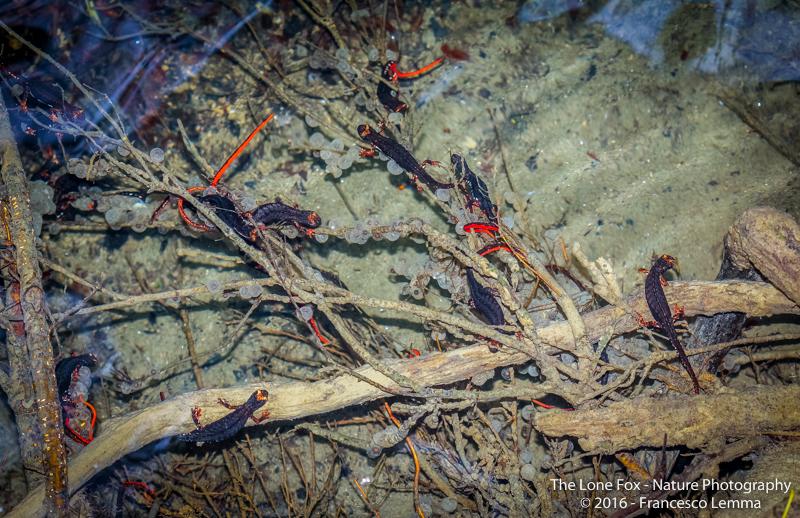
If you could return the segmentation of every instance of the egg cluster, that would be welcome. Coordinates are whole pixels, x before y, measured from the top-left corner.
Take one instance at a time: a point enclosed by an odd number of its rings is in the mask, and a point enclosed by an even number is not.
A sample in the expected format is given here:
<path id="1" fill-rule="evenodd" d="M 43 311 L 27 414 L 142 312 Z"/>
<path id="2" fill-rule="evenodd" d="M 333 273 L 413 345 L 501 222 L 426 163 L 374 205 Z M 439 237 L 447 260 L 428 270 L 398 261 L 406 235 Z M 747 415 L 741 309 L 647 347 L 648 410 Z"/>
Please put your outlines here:
<path id="1" fill-rule="evenodd" d="M 339 178 L 344 170 L 349 169 L 359 157 L 359 147 L 353 146 L 346 150 L 343 142 L 339 139 L 328 140 L 321 132 L 315 132 L 309 138 L 308 142 L 309 146 L 315 149 L 314 155 L 319 157 L 325 164 L 325 173 L 330 174 L 335 178 Z M 312 127 L 316 126 L 314 121 L 307 117 L 306 123 Z"/>
<path id="2" fill-rule="evenodd" d="M 97 211 L 103 212 L 106 220 L 112 230 L 118 230 L 124 227 L 129 227 L 138 233 L 144 232 L 148 227 L 152 216 L 153 210 L 145 201 L 137 197 L 122 195 L 114 195 L 101 198 L 97 205 Z"/>

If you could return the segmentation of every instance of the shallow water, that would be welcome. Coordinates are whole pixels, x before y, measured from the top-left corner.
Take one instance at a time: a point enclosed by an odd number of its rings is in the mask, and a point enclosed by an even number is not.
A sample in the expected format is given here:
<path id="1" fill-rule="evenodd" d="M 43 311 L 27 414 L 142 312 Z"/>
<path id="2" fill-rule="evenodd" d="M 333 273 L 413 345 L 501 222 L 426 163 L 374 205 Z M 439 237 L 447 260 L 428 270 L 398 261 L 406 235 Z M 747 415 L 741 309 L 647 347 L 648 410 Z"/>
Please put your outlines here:
<path id="1" fill-rule="evenodd" d="M 310 267 L 335 274 L 350 291 L 365 297 L 413 303 L 478 322 L 454 259 L 433 250 L 420 236 L 374 240 L 371 228 L 415 217 L 476 250 L 482 238 L 458 236 L 454 219 L 460 195 L 450 195 L 450 214 L 380 159 L 359 158 L 357 126 L 387 116 L 387 129 L 421 161 L 428 158 L 446 166 L 427 168 L 438 180 L 452 179 L 449 154 L 462 154 L 487 184 L 504 224 L 548 263 L 573 268 L 569 253 L 577 243 L 590 259 L 608 259 L 625 294 L 634 290 L 655 253 L 679 257 L 681 279 L 714 279 L 719 268 L 725 232 L 745 209 L 768 204 L 798 216 L 798 74 L 800 70 L 800 12 L 788 2 L 588 2 L 548 0 L 518 4 L 439 3 L 381 7 L 338 5 L 334 18 L 348 47 L 336 49 L 334 39 L 299 7 L 281 4 L 199 5 L 196 10 L 138 2 L 122 8 L 91 1 L 76 10 L 55 2 L 17 2 L 0 10 L 2 20 L 37 43 L 92 89 L 94 105 L 53 66 L 25 52 L 7 53 L 4 94 L 30 178 L 41 180 L 34 197 L 53 196 L 43 183 L 67 171 L 95 181 L 74 188 L 65 206 L 36 204 L 44 222 L 41 237 L 48 259 L 89 282 L 89 287 L 55 273 L 45 282 L 52 313 L 111 300 L 96 287 L 127 296 L 198 286 L 198 294 L 66 320 L 59 328 L 57 355 L 91 352 L 101 361 L 89 396 L 98 410 L 98 437 L 105 422 L 197 389 L 321 379 L 341 355 L 343 368 L 363 363 L 348 347 L 327 351 L 313 336 L 307 313 L 287 303 L 259 301 L 259 289 L 220 290 L 219 283 L 264 277 L 222 235 L 189 231 L 170 202 L 156 223 L 150 218 L 163 199 L 111 160 L 135 164 L 136 158 L 102 114 L 110 110 L 157 179 L 166 170 L 185 187 L 206 185 L 209 177 L 268 112 L 276 117 L 251 143 L 220 183 L 240 207 L 280 200 L 320 213 L 324 229 L 351 228 L 347 236 L 304 238 L 302 228 L 274 232 Z M 235 494 L 248 485 L 236 479 L 255 465 L 264 477 L 255 507 L 266 516 L 302 514 L 300 502 L 323 485 L 329 468 L 339 474 L 318 514 L 369 515 L 350 481 L 368 485 L 381 474 L 372 458 L 355 449 L 340 453 L 323 440 L 310 452 L 307 436 L 288 425 L 249 431 L 256 445 L 228 441 L 223 448 L 184 447 L 162 440 L 113 465 L 81 493 L 87 507 L 110 513 L 120 480 L 144 480 L 159 492 L 160 504 L 174 512 L 253 512 L 253 502 Z M 388 359 L 452 348 L 466 339 L 450 328 L 366 304 L 362 314 L 350 309 L 348 319 L 373 318 L 361 337 L 372 353 Z M 371 96 L 383 61 L 394 55 L 403 71 L 420 67 L 438 57 L 443 43 L 468 53 L 398 87 L 409 113 L 391 117 Z M 3 510 L 15 505 L 26 494 L 12 413 L 1 406 Z M 392 450 L 378 492 L 396 486 L 404 491 L 385 491 L 382 516 L 407 516 L 414 512 L 408 481 L 410 460 L 400 445 Z M 324 416 L 364 443 L 388 423 L 377 402 Z M 145 494 L 129 489 L 123 507 L 134 516 L 154 507 Z M 134 394 L 122 394 L 113 370 L 153 383 Z M 532 316 L 538 326 L 563 317 L 547 297 L 531 298 L 547 309 Z M 563 275 L 558 277 L 579 305 L 591 306 L 591 297 Z M 422 503 L 444 516 L 451 502 L 426 492 Z M 56 122 L 84 135 L 73 137 L 46 122 L 55 108 Z M 519 368 L 521 379 L 540 378 L 532 363 Z M 517 268 L 511 286 L 532 284 Z M 317 486 L 306 484 L 314 454 Z M 73 440 L 67 444 L 73 458 L 83 447 Z M 199 368 L 187 361 L 192 347 L 199 356 Z M 188 407 L 174 420 L 186 423 L 192 410 Z M 63 100 L 85 111 L 73 117 Z M 85 136 L 98 128 L 113 137 Z M 190 485 L 202 478 L 205 495 Z"/>

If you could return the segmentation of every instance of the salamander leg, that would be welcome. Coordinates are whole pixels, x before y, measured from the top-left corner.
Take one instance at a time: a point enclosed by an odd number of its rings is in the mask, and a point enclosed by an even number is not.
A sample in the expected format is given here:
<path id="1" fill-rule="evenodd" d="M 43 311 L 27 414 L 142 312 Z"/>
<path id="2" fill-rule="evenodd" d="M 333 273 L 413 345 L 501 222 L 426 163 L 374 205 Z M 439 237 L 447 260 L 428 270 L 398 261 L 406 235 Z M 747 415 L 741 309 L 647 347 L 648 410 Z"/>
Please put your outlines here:
<path id="1" fill-rule="evenodd" d="M 199 407 L 194 407 L 192 410 L 191 414 L 193 421 L 199 430 L 200 429 L 204 426 L 200 424 L 200 418 L 202 414 L 202 409 Z"/>
<path id="2" fill-rule="evenodd" d="M 637 312 L 636 315 L 636 319 L 640 326 L 640 327 L 653 328 L 660 328 L 658 322 L 654 320 L 646 320 L 642 315 Z"/>
<path id="3" fill-rule="evenodd" d="M 681 320 L 685 317 L 685 307 L 677 304 L 676 303 L 673 307 L 673 322 L 675 322 Z"/>
<path id="4" fill-rule="evenodd" d="M 225 407 L 225 408 L 233 410 L 238 408 L 242 405 L 236 405 L 230 404 L 227 400 L 220 398 L 218 400 L 218 404 L 219 404 Z"/>
<path id="5" fill-rule="evenodd" d="M 268 410 L 264 410 L 259 416 L 252 415 L 251 418 L 256 424 L 260 423 L 267 419 L 270 415 L 270 413 Z"/>

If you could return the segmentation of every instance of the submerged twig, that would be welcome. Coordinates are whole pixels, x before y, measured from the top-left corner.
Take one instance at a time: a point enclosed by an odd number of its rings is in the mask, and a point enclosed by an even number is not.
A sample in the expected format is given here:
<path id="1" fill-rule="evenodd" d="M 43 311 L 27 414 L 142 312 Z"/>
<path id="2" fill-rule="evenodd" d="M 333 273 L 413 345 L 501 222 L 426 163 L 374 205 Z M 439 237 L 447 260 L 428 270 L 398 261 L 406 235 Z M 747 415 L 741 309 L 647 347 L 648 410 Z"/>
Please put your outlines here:
<path id="1" fill-rule="evenodd" d="M 7 205 L 11 216 L 9 224 L 11 238 L 14 249 L 14 266 L 17 277 L 15 285 L 8 293 L 15 322 L 7 332 L 7 351 L 11 371 L 8 396 L 16 416 L 24 465 L 45 475 L 46 495 L 45 507 L 51 515 L 66 516 L 68 507 L 67 460 L 61 421 L 61 410 L 54 369 L 55 365 L 46 315 L 46 307 L 31 210 L 28 183 L 14 139 L 4 100 L 0 97 L 0 156 L 2 160 L 2 176 L 7 192 Z"/>

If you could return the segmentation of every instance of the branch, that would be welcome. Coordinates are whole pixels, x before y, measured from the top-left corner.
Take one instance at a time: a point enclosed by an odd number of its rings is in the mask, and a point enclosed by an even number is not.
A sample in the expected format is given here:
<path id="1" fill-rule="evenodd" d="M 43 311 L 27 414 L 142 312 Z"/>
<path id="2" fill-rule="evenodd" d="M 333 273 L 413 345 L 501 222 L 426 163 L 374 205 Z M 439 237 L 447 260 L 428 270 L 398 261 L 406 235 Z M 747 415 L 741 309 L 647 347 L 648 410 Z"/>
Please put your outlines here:
<path id="1" fill-rule="evenodd" d="M 539 432 L 552 437 L 572 436 L 577 438 L 582 449 L 599 453 L 611 453 L 643 447 L 662 447 L 666 439 L 666 447 L 684 445 L 689 448 L 701 448 L 710 443 L 717 443 L 721 440 L 800 429 L 800 413 L 796 404 L 800 396 L 800 385 L 783 386 L 759 386 L 716 394 L 658 399 L 646 397 L 612 403 L 606 407 L 572 412 L 551 412 L 536 414 L 534 425 Z"/>
<path id="2" fill-rule="evenodd" d="M 11 369 L 9 398 L 16 416 L 25 467 L 45 472 L 48 498 L 47 506 L 50 515 L 63 516 L 67 514 L 68 499 L 67 480 L 67 463 L 63 432 L 61 426 L 61 411 L 54 370 L 55 366 L 47 321 L 45 315 L 46 307 L 31 210 L 28 183 L 14 138 L 4 101 L 0 94 L 0 156 L 2 160 L 2 177 L 7 193 L 7 203 L 10 214 L 9 228 L 14 250 L 14 260 L 17 276 L 12 294 L 16 323 L 7 333 L 8 356 Z"/>

